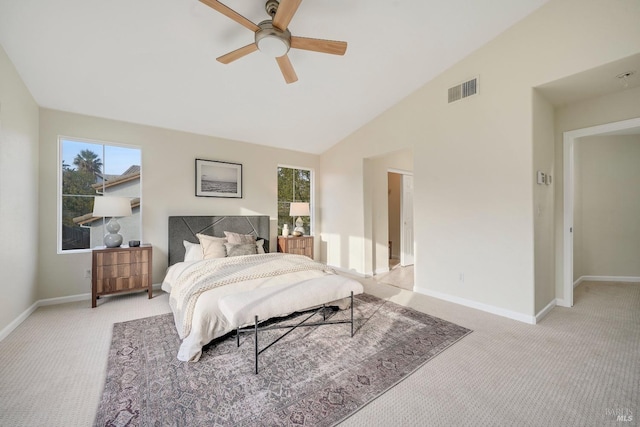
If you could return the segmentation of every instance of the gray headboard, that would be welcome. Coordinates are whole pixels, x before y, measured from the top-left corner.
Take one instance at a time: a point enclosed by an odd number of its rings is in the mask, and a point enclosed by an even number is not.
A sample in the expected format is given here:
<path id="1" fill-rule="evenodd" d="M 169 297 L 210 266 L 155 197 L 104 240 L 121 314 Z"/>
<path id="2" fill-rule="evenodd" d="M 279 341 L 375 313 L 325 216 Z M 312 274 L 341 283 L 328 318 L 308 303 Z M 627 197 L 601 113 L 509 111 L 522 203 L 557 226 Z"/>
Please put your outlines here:
<path id="1" fill-rule="evenodd" d="M 218 237 L 225 237 L 224 231 L 229 231 L 244 234 L 252 234 L 258 239 L 265 239 L 264 249 L 267 253 L 269 249 L 270 225 L 270 216 L 170 216 L 168 222 L 168 232 L 169 240 L 168 249 L 169 265 L 184 261 L 185 249 L 182 241 L 185 240 L 194 243 L 200 242 L 196 236 L 199 233 Z"/>

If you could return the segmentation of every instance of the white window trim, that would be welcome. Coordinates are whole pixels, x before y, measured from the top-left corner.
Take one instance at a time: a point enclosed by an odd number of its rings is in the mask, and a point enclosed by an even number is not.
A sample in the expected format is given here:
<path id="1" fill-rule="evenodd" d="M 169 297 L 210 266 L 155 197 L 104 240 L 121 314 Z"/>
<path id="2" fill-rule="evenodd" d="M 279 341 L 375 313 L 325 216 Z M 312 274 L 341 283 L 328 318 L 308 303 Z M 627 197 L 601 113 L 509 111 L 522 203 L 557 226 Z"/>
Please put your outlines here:
<path id="1" fill-rule="evenodd" d="M 287 168 L 292 169 L 305 170 L 310 172 L 311 183 L 310 194 L 310 226 L 309 235 L 313 236 L 315 229 L 315 169 L 307 167 L 296 166 L 285 164 L 278 164 L 276 168 Z M 279 200 L 276 201 L 279 202 Z"/>
<path id="2" fill-rule="evenodd" d="M 89 138 L 73 137 L 62 135 L 58 135 L 57 144 L 57 162 L 56 166 L 57 170 L 57 196 L 56 235 L 56 248 L 57 254 L 68 254 L 87 253 L 92 251 L 92 248 L 82 249 L 76 249 L 62 250 L 62 181 L 63 176 L 62 169 L 62 141 L 65 140 L 75 142 L 96 144 L 136 149 L 140 150 L 140 165 L 142 173 L 142 163 L 143 151 L 141 146 L 93 139 Z M 143 197 L 143 175 L 141 172 L 140 179 L 140 240 L 143 241 L 142 213 Z"/>

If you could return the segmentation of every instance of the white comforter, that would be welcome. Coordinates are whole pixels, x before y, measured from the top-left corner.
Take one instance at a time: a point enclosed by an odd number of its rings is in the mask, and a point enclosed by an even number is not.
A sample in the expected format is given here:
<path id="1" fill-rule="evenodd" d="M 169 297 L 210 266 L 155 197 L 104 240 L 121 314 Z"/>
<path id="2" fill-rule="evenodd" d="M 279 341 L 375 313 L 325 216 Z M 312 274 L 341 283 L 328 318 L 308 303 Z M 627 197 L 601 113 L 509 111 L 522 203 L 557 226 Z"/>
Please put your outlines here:
<path id="1" fill-rule="evenodd" d="M 197 298 L 190 322 L 191 326 L 188 334 L 183 340 L 178 353 L 178 359 L 182 361 L 196 361 L 200 358 L 202 347 L 215 338 L 219 337 L 235 329 L 238 325 L 232 324 L 224 315 L 219 304 L 220 299 L 225 296 L 253 290 L 273 287 L 275 289 L 288 285 L 322 277 L 331 274 L 320 270 L 304 270 L 270 277 L 266 277 L 232 283 L 207 290 Z M 161 287 L 166 293 L 179 292 L 173 287 L 181 282 L 180 276 L 198 267 L 198 263 L 202 264 L 211 260 L 178 263 L 170 267 Z M 362 293 L 362 286 L 356 281 L 344 278 L 351 283 L 351 288 L 359 290 L 355 293 Z M 291 313 L 283 302 L 282 315 Z M 314 306 L 317 302 L 310 301 L 308 307 Z M 176 322 L 177 328 L 180 322 Z"/>

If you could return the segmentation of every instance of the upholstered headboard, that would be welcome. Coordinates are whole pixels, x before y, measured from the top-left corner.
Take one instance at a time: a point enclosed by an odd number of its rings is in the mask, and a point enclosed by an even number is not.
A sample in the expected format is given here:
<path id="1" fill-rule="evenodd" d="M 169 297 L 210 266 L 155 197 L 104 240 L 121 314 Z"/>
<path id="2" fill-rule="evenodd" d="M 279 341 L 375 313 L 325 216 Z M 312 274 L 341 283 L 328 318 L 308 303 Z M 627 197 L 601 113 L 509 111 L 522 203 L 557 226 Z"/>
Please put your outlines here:
<path id="1" fill-rule="evenodd" d="M 270 216 L 170 216 L 168 222 L 168 234 L 169 240 L 168 249 L 169 265 L 184 261 L 185 251 L 183 240 L 195 243 L 200 242 L 196 236 L 199 233 L 218 237 L 225 237 L 224 231 L 229 231 L 242 234 L 252 234 L 258 239 L 265 239 L 264 249 L 267 253 L 269 249 L 270 223 Z"/>

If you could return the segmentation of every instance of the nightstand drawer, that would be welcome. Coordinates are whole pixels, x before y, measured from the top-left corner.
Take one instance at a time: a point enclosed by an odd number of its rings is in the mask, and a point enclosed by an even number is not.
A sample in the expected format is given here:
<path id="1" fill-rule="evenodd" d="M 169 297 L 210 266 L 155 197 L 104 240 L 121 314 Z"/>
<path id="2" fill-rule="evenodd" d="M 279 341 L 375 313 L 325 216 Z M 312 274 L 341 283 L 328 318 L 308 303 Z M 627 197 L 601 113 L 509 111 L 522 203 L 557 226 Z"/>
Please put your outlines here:
<path id="1" fill-rule="evenodd" d="M 136 263 L 141 262 L 149 262 L 148 256 L 150 251 L 145 250 L 143 251 L 124 251 L 104 252 L 96 254 L 98 264 L 105 266 L 112 265 Z"/>
<path id="2" fill-rule="evenodd" d="M 152 295 L 152 248 L 149 244 L 135 247 L 94 249 L 92 257 L 92 307 L 96 307 L 96 301 L 99 296 L 138 290 L 147 290 L 150 299 Z"/>
<path id="3" fill-rule="evenodd" d="M 314 243 L 313 236 L 289 237 L 278 236 L 278 252 L 293 254 L 305 255 L 313 259 L 314 255 L 313 249 Z"/>
<path id="4" fill-rule="evenodd" d="M 148 262 L 141 262 L 139 263 L 118 264 L 106 265 L 98 268 L 96 273 L 98 279 L 125 277 L 144 275 L 148 270 Z"/>

